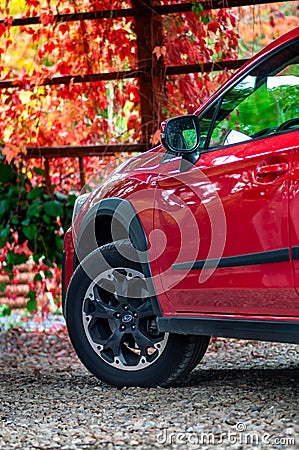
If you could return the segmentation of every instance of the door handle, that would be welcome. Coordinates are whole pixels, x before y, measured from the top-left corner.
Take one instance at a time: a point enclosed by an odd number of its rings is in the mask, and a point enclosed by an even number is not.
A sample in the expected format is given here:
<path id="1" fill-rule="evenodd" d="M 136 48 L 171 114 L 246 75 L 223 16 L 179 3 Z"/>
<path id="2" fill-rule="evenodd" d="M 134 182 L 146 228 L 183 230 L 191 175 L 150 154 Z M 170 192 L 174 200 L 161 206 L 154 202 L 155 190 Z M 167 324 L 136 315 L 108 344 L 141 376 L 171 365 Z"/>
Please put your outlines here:
<path id="1" fill-rule="evenodd" d="M 289 165 L 287 162 L 282 162 L 280 163 L 265 165 L 257 167 L 256 171 L 256 175 L 261 177 L 270 174 L 280 175 L 285 173 L 288 171 Z"/>

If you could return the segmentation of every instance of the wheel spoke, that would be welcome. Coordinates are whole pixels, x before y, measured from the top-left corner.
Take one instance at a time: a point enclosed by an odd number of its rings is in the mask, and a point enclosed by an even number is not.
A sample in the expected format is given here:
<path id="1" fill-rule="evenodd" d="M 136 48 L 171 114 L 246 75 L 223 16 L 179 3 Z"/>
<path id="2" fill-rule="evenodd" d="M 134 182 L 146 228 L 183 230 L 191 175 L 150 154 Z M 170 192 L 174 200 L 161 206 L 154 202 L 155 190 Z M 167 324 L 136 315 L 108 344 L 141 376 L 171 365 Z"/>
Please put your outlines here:
<path id="1" fill-rule="evenodd" d="M 151 347 L 154 347 L 155 343 L 155 342 L 150 339 L 144 334 L 139 330 L 136 330 L 133 335 L 134 338 L 141 352 L 142 357 L 143 356 L 147 356 L 147 349 Z"/>
<path id="2" fill-rule="evenodd" d="M 121 353 L 122 337 L 123 335 L 118 330 L 114 330 L 110 337 L 106 340 L 107 341 L 101 345 L 103 345 L 103 349 L 104 351 L 110 349 L 112 350 L 114 357 L 120 357 Z"/>
<path id="3" fill-rule="evenodd" d="M 95 302 L 96 310 L 92 313 L 91 314 L 93 318 L 98 318 L 109 319 L 114 318 L 115 310 L 114 308 L 110 308 L 106 306 L 103 302 Z"/>
<path id="4" fill-rule="evenodd" d="M 136 310 L 137 313 L 139 318 L 141 318 L 148 317 L 153 315 L 153 311 L 151 303 L 149 299 L 146 300 L 148 301 L 146 301 L 139 306 Z"/>
<path id="5" fill-rule="evenodd" d="M 116 311 L 115 307 L 110 304 L 111 298 L 115 297 L 111 294 L 110 300 L 108 297 L 105 302 L 102 300 L 98 284 L 93 286 L 93 288 L 89 295 L 85 299 L 85 305 L 84 309 L 85 313 L 93 319 L 110 319 L 114 317 Z"/>
<path id="6" fill-rule="evenodd" d="M 94 319 L 98 319 L 102 318 L 107 319 L 114 318 L 115 313 L 115 309 L 114 308 L 107 305 L 99 298 L 95 298 L 92 302 L 93 305 L 95 309 L 94 311 L 87 311 L 86 313 Z"/>

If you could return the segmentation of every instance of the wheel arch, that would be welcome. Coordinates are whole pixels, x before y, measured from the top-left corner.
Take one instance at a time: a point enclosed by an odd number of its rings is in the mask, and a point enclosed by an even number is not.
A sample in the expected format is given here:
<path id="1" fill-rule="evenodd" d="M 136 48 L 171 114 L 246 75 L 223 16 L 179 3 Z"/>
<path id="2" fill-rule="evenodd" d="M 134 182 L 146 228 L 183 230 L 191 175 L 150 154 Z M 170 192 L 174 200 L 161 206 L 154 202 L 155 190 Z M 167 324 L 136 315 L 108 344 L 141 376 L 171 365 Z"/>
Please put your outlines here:
<path id="1" fill-rule="evenodd" d="M 78 232 L 76 236 L 74 248 L 75 252 L 74 259 L 74 270 L 84 258 L 84 257 L 100 246 L 123 239 L 129 238 L 136 249 L 146 255 L 142 262 L 140 263 L 144 274 L 150 286 L 150 292 L 155 292 L 151 277 L 152 275 L 148 255 L 148 240 L 142 223 L 133 205 L 127 199 L 113 198 L 107 198 L 99 201 L 90 208 L 83 219 Z M 162 316 L 161 307 L 155 294 L 152 299 L 153 307 L 157 316 Z"/>
<path id="2" fill-rule="evenodd" d="M 76 266 L 88 254 L 97 247 L 120 239 L 129 238 L 137 250 L 145 252 L 148 250 L 148 240 L 142 224 L 134 207 L 128 200 L 117 198 L 107 198 L 99 201 L 90 208 L 82 220 L 80 227 L 75 237 Z"/>

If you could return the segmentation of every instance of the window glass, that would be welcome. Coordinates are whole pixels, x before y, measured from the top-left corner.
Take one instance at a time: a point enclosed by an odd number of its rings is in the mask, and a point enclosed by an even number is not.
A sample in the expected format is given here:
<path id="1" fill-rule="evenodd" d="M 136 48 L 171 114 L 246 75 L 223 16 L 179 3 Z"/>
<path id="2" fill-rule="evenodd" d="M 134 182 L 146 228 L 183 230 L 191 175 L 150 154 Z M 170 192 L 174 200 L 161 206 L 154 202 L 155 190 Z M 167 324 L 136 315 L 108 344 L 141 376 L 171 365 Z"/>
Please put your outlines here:
<path id="1" fill-rule="evenodd" d="M 212 149 L 216 147 L 235 144 L 241 142 L 277 133 L 294 128 L 299 128 L 299 43 L 280 54 L 276 54 L 273 58 L 260 65 L 228 92 L 200 118 L 201 144 L 207 149 Z M 298 120 L 281 127 L 287 121 L 297 118 Z"/>

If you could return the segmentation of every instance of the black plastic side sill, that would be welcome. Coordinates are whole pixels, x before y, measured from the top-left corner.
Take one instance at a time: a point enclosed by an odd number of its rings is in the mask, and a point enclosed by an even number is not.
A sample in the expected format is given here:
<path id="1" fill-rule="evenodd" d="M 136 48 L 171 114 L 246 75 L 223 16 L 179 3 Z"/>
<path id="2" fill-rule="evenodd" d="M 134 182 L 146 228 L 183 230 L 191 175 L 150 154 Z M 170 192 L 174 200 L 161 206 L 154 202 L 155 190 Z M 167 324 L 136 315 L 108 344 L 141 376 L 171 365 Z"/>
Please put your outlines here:
<path id="1" fill-rule="evenodd" d="M 157 319 L 159 331 L 181 334 L 210 335 L 221 337 L 248 339 L 267 341 L 291 343 L 299 343 L 299 316 L 298 322 L 290 321 L 257 320 L 241 319 L 215 318 L 206 318 L 177 316 L 175 317 L 163 317 Z"/>

